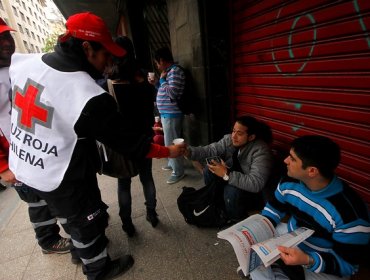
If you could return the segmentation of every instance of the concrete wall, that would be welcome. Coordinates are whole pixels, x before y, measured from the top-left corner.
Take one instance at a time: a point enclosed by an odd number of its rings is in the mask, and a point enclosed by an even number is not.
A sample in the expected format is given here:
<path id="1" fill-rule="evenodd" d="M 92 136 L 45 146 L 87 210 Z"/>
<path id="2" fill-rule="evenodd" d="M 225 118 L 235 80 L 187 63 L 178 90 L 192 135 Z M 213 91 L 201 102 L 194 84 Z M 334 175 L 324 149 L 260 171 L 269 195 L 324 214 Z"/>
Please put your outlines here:
<path id="1" fill-rule="evenodd" d="M 228 52 L 228 35 L 227 0 L 218 1 L 218 5 L 214 5 L 216 2 L 209 0 L 200 1 L 192 0 L 167 0 L 169 25 L 170 31 L 171 42 L 174 58 L 181 64 L 192 72 L 198 99 L 194 101 L 201 105 L 201 112 L 193 118 L 186 116 L 184 124 L 184 133 L 186 137 L 192 145 L 203 145 L 218 140 L 226 133 L 230 131 L 230 122 L 232 118 L 228 87 L 228 71 L 229 65 Z"/>
<path id="2" fill-rule="evenodd" d="M 175 60 L 179 62 L 182 66 L 191 71 L 195 85 L 196 95 L 199 98 L 193 102 L 201 103 L 201 114 L 194 116 L 185 116 L 184 125 L 184 137 L 193 145 L 207 144 L 209 138 L 205 104 L 206 95 L 205 71 L 202 39 L 201 26 L 198 7 L 198 1 L 194 0 L 169 0 L 167 3 L 172 52 Z"/>

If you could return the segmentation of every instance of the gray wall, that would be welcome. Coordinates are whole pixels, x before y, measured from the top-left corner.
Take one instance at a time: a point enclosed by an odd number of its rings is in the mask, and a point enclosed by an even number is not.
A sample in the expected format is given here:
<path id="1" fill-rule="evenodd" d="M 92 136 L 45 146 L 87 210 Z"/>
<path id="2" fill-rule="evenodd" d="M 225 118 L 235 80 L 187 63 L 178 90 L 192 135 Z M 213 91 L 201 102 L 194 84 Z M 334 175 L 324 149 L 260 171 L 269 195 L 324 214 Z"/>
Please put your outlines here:
<path id="1" fill-rule="evenodd" d="M 191 72 L 194 80 L 196 95 L 198 99 L 193 101 L 201 105 L 201 114 L 194 116 L 185 116 L 184 125 L 184 137 L 189 141 L 191 145 L 207 144 L 209 138 L 208 131 L 208 121 L 205 113 L 206 111 L 206 91 L 204 59 L 201 29 L 198 6 L 197 0 L 169 0 L 167 2 L 171 44 L 174 59 Z"/>

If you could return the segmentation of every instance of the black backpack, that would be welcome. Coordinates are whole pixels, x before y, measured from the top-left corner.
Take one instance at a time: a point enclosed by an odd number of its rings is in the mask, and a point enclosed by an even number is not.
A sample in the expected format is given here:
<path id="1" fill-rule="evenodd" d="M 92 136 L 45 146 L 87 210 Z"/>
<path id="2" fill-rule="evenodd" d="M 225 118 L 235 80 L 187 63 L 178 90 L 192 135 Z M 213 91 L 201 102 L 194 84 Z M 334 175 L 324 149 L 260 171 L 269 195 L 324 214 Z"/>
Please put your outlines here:
<path id="1" fill-rule="evenodd" d="M 186 69 L 179 65 L 176 65 L 181 69 L 182 69 L 185 75 L 185 83 L 183 93 L 177 98 L 176 99 L 177 105 L 181 111 L 184 115 L 195 114 L 199 113 L 199 102 L 197 102 L 197 99 L 195 95 L 194 88 L 194 81 L 193 81 L 191 73 Z M 171 99 L 171 102 L 175 101 Z"/>
<path id="2" fill-rule="evenodd" d="M 180 195 L 177 200 L 178 207 L 184 218 L 187 223 L 195 225 L 199 227 L 217 227 L 219 228 L 226 224 L 227 220 L 224 204 L 223 195 L 223 187 L 224 183 L 220 183 L 218 179 L 198 190 L 191 187 L 183 187 L 182 193 Z"/>

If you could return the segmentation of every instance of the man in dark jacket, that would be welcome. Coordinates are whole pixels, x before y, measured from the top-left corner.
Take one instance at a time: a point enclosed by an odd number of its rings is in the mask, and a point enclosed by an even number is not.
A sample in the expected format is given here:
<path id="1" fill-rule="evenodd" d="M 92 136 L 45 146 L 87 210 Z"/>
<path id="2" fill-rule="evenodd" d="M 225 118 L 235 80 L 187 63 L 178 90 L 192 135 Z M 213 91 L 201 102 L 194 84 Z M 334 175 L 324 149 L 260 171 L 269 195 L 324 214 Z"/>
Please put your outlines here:
<path id="1" fill-rule="evenodd" d="M 175 157 L 183 154 L 184 146 L 163 147 L 151 144 L 151 138 L 137 133 L 133 124 L 127 124 L 119 113 L 114 99 L 94 82 L 99 78 L 111 61 L 111 54 L 122 57 L 126 51 L 114 43 L 108 30 L 102 19 L 91 13 L 86 12 L 70 16 L 66 23 L 66 33 L 59 37 L 55 52 L 48 54 L 13 55 L 10 71 L 13 93 L 11 122 L 12 126 L 11 132 L 10 167 L 16 178 L 29 186 L 55 210 L 57 216 L 65 218 L 70 229 L 71 239 L 78 255 L 83 263 L 83 271 L 89 280 L 96 279 L 110 279 L 128 270 L 134 263 L 132 256 L 127 255 L 112 261 L 107 252 L 108 240 L 104 232 L 108 224 L 107 205 L 102 201 L 97 182 L 98 157 L 96 145 L 96 140 L 129 157 L 139 160 L 145 157 Z"/>

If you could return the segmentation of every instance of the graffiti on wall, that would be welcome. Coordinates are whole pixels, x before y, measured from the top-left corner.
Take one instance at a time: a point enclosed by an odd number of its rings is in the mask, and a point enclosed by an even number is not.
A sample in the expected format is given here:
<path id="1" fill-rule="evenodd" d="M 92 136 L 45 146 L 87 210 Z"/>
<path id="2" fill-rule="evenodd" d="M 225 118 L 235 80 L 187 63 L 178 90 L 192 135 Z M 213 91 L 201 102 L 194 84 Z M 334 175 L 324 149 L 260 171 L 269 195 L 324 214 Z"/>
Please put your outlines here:
<path id="1" fill-rule="evenodd" d="M 290 70 L 289 72 L 284 72 L 280 66 L 275 55 L 273 39 L 271 41 L 272 48 L 271 49 L 271 56 L 275 67 L 278 72 L 285 76 L 293 76 L 303 71 L 303 70 L 309 61 L 312 57 L 315 47 L 317 40 L 317 34 L 318 30 L 317 28 L 314 14 L 310 13 L 307 13 L 302 15 L 296 16 L 293 20 L 290 30 L 288 38 L 288 46 L 287 51 L 291 60 L 295 59 L 293 44 L 294 31 L 298 23 L 303 20 L 308 20 L 312 27 L 312 37 L 308 52 L 302 63 L 298 66 L 294 73 Z M 353 7 L 358 17 L 358 23 L 362 30 L 369 49 L 370 49 L 370 38 L 369 33 L 362 14 L 361 9 L 359 5 L 358 0 L 353 0 Z M 284 7 L 278 10 L 277 15 L 275 20 L 275 24 L 277 24 Z"/>

